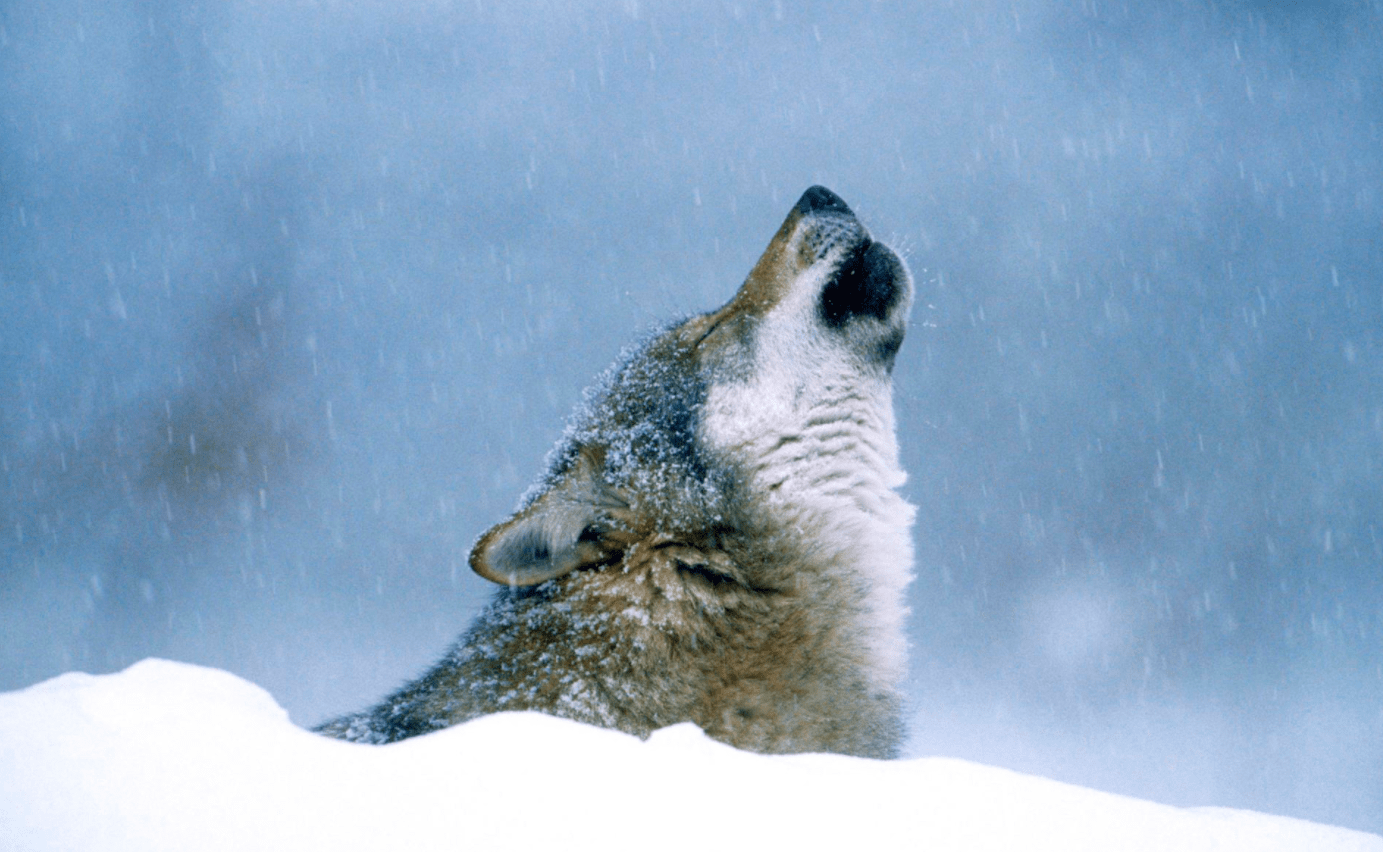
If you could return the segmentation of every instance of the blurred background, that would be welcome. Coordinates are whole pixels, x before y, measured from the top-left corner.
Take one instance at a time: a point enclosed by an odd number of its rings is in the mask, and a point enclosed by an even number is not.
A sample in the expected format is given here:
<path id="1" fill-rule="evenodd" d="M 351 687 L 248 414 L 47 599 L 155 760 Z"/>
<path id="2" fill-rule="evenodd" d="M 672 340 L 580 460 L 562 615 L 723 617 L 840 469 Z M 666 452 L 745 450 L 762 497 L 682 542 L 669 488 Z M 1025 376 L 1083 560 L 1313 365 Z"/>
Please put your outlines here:
<path id="1" fill-rule="evenodd" d="M 436 659 L 491 593 L 465 563 L 471 541 L 514 506 L 591 379 L 653 322 L 718 306 L 734 291 L 800 192 L 816 181 L 834 189 L 913 265 L 920 296 L 895 375 L 908 496 L 917 506 L 909 755 L 954 755 L 1174 804 L 1245 807 L 1383 832 L 1383 1 L 1149 0 L 756 3 L 164 0 L 14 0 L 0 14 L 0 690 L 19 688 L 71 669 L 108 673 L 151 655 L 225 668 L 266 687 L 301 725 L 368 704 Z"/>

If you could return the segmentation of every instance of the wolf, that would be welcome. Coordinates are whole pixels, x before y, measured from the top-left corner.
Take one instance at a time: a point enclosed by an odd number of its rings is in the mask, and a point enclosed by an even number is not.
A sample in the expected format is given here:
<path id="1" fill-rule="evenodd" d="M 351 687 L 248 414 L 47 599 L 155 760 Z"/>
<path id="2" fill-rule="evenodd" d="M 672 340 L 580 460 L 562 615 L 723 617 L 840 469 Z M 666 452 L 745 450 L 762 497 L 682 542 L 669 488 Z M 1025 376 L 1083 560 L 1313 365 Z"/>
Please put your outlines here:
<path id="1" fill-rule="evenodd" d="M 631 349 L 586 394 L 539 478 L 512 516 L 480 536 L 468 559 L 475 573 L 502 586 L 489 606 L 437 665 L 369 710 L 322 723 L 317 732 L 348 741 L 388 744 L 499 711 L 532 710 L 645 736 L 659 728 L 689 720 L 723 743 L 762 753 L 831 752 L 880 758 L 896 756 L 903 734 L 900 687 L 906 666 L 904 591 L 912 576 L 912 507 L 896 492 L 906 479 L 898 461 L 891 379 L 913 297 L 913 279 L 897 254 L 873 238 L 837 194 L 814 185 L 796 203 L 734 297 L 720 309 L 666 326 Z"/>

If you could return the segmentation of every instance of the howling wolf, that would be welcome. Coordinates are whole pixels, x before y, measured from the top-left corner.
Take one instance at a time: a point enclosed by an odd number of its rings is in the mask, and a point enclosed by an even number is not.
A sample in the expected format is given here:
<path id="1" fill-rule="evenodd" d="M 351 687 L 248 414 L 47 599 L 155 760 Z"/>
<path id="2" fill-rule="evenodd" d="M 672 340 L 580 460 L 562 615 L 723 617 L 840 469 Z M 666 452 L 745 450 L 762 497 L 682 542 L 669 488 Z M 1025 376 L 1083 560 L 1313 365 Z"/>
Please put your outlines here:
<path id="1" fill-rule="evenodd" d="M 891 376 L 912 299 L 912 277 L 895 253 L 871 237 L 838 195 L 814 185 L 797 202 L 734 298 L 718 310 L 667 326 L 627 353 L 588 394 L 549 460 L 549 468 L 511 517 L 480 537 L 469 557 L 473 570 L 502 587 L 491 604 L 437 666 L 367 711 L 323 723 L 318 732 L 356 742 L 387 743 L 436 730 L 496 711 L 534 710 L 644 736 L 661 727 L 690 720 L 717 739 L 741 748 L 770 753 L 825 751 L 875 757 L 895 756 L 902 736 L 899 685 L 905 671 L 904 590 L 911 578 L 913 508 L 894 491 L 904 482 L 895 439 Z"/>

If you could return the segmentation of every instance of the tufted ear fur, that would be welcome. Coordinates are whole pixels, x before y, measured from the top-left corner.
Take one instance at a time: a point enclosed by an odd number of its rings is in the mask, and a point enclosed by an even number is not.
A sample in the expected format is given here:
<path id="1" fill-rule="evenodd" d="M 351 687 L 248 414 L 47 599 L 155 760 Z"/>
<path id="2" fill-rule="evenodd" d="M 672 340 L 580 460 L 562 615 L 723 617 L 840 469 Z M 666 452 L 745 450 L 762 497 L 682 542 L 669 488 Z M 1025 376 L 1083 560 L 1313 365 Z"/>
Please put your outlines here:
<path id="1" fill-rule="evenodd" d="M 617 559 L 626 544 L 614 524 L 628 512 L 628 506 L 614 490 L 599 480 L 594 461 L 582 455 L 560 481 L 507 521 L 497 525 L 480 538 L 470 556 L 471 568 L 484 578 L 510 586 L 529 586 L 562 576 L 578 569 L 605 564 Z"/>

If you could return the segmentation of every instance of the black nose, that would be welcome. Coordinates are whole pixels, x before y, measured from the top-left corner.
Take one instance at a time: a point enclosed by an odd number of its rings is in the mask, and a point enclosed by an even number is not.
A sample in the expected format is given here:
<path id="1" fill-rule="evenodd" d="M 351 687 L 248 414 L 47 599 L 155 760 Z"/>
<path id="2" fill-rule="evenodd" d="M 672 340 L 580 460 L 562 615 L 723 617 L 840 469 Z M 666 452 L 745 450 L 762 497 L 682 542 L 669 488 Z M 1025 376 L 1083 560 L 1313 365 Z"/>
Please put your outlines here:
<path id="1" fill-rule="evenodd" d="M 829 213 L 849 216 L 853 216 L 852 212 L 843 200 L 830 190 L 819 185 L 814 185 L 804 192 L 794 208 L 799 214 L 818 214 Z"/>

